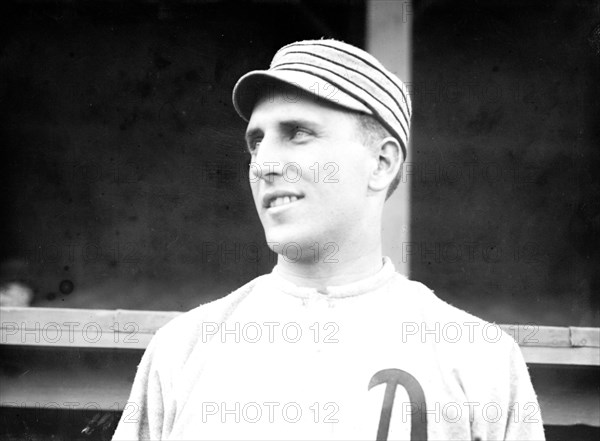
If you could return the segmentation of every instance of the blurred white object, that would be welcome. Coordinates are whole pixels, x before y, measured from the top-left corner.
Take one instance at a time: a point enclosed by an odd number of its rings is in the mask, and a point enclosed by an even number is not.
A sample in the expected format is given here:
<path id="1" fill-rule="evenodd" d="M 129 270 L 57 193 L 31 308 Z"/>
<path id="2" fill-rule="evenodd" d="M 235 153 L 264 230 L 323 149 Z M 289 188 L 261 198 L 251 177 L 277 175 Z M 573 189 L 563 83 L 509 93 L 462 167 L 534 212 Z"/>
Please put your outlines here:
<path id="1" fill-rule="evenodd" d="M 10 282 L 0 286 L 0 306 L 22 307 L 31 305 L 33 297 L 33 292 L 31 288 L 19 282 Z"/>

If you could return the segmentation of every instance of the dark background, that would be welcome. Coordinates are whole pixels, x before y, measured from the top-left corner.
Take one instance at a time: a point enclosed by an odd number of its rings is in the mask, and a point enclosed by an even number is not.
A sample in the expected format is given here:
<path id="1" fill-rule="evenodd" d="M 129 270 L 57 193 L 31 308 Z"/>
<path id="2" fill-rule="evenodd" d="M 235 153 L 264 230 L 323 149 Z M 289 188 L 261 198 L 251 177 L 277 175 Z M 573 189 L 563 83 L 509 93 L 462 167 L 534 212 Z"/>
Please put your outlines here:
<path id="1" fill-rule="evenodd" d="M 558 1 L 432 1 L 415 16 L 413 80 L 416 88 L 412 137 L 413 159 L 416 171 L 412 194 L 412 238 L 421 244 L 421 254 L 411 262 L 411 277 L 428 283 L 441 297 L 480 316 L 501 322 L 572 326 L 599 326 L 600 198 L 600 2 Z"/>
<path id="2" fill-rule="evenodd" d="M 333 37 L 364 47 L 366 35 L 364 1 L 177 1 L 13 1 L 0 4 L 0 158 L 1 210 L 0 283 L 19 281 L 34 289 L 33 306 L 115 309 L 186 310 L 218 297 L 271 270 L 276 258 L 267 248 L 247 183 L 247 161 L 242 138 L 245 125 L 231 107 L 231 90 L 239 76 L 251 69 L 266 67 L 278 47 L 298 39 Z M 402 11 L 413 20 L 413 58 L 411 86 L 413 102 L 412 144 L 405 172 L 411 175 L 411 248 L 410 277 L 428 284 L 440 297 L 489 321 L 569 326 L 600 326 L 598 298 L 600 257 L 598 186 L 600 134 L 600 7 L 596 1 L 423 0 Z M 109 439 L 120 413 L 0 408 L 1 438 L 13 440 Z M 87 361 L 98 369 L 116 365 L 117 359 L 135 366 L 142 352 L 88 353 L 77 348 L 45 349 L 1 347 L 1 361 L 9 364 L 39 350 L 44 356 L 25 365 Z M 533 365 L 530 372 L 536 387 L 597 388 L 597 370 Z M 547 440 L 599 439 L 596 426 L 545 426 Z"/>
<path id="3" fill-rule="evenodd" d="M 365 47 L 365 3 L 342 1 L 235 2 L 64 2 L 22 1 L 3 4 L 0 55 L 0 127 L 2 202 L 0 263 L 3 281 L 20 280 L 34 289 L 33 306 L 184 310 L 221 296 L 271 269 L 276 259 L 268 250 L 249 190 L 243 141 L 244 122 L 235 114 L 230 97 L 235 81 L 248 70 L 267 67 L 277 48 L 297 39 L 334 37 Z M 499 322 L 570 326 L 600 326 L 598 299 L 600 260 L 598 178 L 600 135 L 600 10 L 596 1 L 447 1 L 417 1 L 413 10 L 413 64 L 411 85 L 414 111 L 411 149 L 408 160 L 412 176 L 410 277 L 428 285 L 442 298 L 485 319 Z M 73 291 L 59 288 L 64 280 L 73 282 Z"/>

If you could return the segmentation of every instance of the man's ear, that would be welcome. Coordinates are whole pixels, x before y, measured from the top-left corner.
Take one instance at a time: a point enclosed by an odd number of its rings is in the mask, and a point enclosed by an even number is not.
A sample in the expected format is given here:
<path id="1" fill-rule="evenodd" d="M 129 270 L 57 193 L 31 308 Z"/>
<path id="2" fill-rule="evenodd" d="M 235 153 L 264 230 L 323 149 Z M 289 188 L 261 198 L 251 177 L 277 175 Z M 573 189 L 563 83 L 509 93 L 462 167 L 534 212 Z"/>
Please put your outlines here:
<path id="1" fill-rule="evenodd" d="M 398 141 L 392 137 L 387 137 L 379 141 L 375 149 L 377 166 L 373 171 L 370 178 L 369 187 L 372 191 L 381 191 L 386 190 L 397 175 L 404 160 L 402 150 Z"/>

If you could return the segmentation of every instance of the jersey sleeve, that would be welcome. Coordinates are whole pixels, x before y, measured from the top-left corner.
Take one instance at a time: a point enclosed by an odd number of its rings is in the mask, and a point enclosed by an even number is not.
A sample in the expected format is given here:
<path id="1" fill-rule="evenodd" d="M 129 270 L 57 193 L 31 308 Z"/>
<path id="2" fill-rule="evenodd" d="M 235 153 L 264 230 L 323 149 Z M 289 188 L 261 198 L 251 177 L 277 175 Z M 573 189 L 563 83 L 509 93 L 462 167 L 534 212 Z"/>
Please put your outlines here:
<path id="1" fill-rule="evenodd" d="M 508 412 L 508 417 L 507 426 L 505 434 L 505 441 L 526 440 L 545 441 L 544 431 L 541 412 L 536 394 L 533 388 L 528 369 L 518 345 L 514 342 L 511 354 L 510 391 L 510 402 Z"/>
<path id="2" fill-rule="evenodd" d="M 164 413 L 164 389 L 161 383 L 160 372 L 158 364 L 159 359 L 157 351 L 160 330 L 153 338 L 145 351 L 137 370 L 129 398 L 112 439 L 113 441 L 160 440 L 162 436 Z"/>

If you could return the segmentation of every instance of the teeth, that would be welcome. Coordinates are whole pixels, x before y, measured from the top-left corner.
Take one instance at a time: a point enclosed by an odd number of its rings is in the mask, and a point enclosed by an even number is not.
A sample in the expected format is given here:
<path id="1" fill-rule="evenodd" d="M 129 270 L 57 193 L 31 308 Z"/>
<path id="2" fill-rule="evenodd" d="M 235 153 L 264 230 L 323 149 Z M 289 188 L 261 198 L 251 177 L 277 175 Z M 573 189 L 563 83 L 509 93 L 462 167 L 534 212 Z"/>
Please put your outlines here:
<path id="1" fill-rule="evenodd" d="M 282 197 L 278 197 L 275 199 L 271 201 L 269 208 L 276 207 L 294 202 L 298 200 L 298 197 L 294 196 L 286 196 Z"/>

